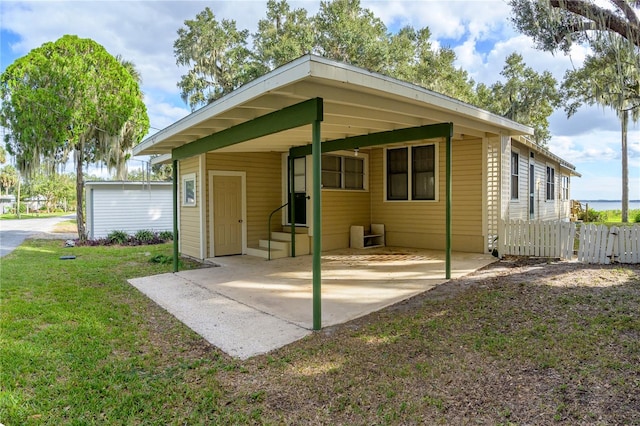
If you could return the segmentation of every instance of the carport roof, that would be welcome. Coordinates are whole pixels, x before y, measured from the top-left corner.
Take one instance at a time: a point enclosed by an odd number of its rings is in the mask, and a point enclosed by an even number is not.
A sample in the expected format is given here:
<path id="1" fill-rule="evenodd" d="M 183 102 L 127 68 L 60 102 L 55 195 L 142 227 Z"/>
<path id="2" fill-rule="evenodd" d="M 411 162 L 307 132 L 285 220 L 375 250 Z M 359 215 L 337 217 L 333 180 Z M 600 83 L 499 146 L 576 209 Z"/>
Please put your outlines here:
<path id="1" fill-rule="evenodd" d="M 445 122 L 452 122 L 454 126 L 454 139 L 461 139 L 466 136 L 479 137 L 501 135 L 531 135 L 534 131 L 529 127 L 454 99 L 420 87 L 353 66 L 312 55 L 306 55 L 267 74 L 202 108 L 146 139 L 132 150 L 134 155 L 167 154 L 176 148 L 237 125 L 309 99 L 319 97 L 323 98 L 324 118 L 321 131 L 322 141 Z M 312 136 L 311 124 L 224 148 L 218 152 L 252 152 L 269 151 L 286 152 L 292 147 L 310 144 Z"/>

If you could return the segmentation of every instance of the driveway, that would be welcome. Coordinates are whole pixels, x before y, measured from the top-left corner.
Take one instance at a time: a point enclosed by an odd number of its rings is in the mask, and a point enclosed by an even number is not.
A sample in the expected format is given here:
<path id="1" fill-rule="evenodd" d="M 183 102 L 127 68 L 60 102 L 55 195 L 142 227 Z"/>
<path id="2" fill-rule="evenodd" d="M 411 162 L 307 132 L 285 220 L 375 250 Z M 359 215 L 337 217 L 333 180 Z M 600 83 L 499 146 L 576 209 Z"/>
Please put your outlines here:
<path id="1" fill-rule="evenodd" d="M 129 282 L 211 343 L 230 355 L 243 359 L 281 347 L 312 333 L 312 255 L 268 261 L 253 256 L 233 256 L 211 259 L 220 266 L 128 280 Z M 346 249 L 324 253 L 322 257 L 322 327 L 340 324 L 365 315 L 429 290 L 445 282 L 444 252 L 429 250 L 385 247 L 367 250 Z M 453 252 L 452 257 L 452 278 L 464 276 L 497 260 L 490 255 Z"/>
<path id="2" fill-rule="evenodd" d="M 0 257 L 3 257 L 10 253 L 21 244 L 25 239 L 38 234 L 51 234 L 54 227 L 57 223 L 75 218 L 75 213 L 69 215 L 46 218 L 20 219 L 0 220 Z"/>

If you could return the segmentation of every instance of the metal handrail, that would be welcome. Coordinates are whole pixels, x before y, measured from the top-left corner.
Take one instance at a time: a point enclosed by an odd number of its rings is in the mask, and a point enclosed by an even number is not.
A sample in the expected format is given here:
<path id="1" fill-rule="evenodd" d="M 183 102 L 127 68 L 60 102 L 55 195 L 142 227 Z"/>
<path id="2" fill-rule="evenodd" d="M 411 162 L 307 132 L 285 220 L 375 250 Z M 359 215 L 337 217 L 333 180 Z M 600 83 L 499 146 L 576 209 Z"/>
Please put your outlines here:
<path id="1" fill-rule="evenodd" d="M 266 260 L 271 260 L 271 220 L 273 215 L 280 210 L 285 207 L 289 205 L 289 202 L 287 202 L 270 213 L 268 221 L 268 259 Z"/>

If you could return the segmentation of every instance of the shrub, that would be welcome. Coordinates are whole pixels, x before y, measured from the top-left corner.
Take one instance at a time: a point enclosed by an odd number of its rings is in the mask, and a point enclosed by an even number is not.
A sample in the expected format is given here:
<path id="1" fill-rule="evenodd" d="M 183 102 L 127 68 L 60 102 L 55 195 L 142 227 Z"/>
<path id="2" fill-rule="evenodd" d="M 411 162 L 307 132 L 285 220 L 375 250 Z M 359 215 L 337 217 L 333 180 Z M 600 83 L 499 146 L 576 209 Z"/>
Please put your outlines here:
<path id="1" fill-rule="evenodd" d="M 123 245 L 129 241 L 129 236 L 126 232 L 122 231 L 111 231 L 107 236 L 107 241 L 112 244 L 118 244 Z"/>
<path id="2" fill-rule="evenodd" d="M 636 210 L 638 211 L 634 211 L 633 218 L 633 222 L 638 223 L 640 223 L 640 210 Z"/>
<path id="3" fill-rule="evenodd" d="M 155 233 L 149 230 L 140 230 L 136 232 L 134 236 L 136 240 L 140 243 L 147 244 L 151 243 L 155 241 L 157 237 L 156 237 Z"/>
<path id="4" fill-rule="evenodd" d="M 579 219 L 585 222 L 605 222 L 607 219 L 607 215 L 606 213 L 597 211 L 592 209 L 588 209 L 587 211 L 581 213 L 579 217 Z"/>
<path id="5" fill-rule="evenodd" d="M 166 241 L 173 240 L 173 232 L 171 231 L 161 231 L 158 235 L 158 236 L 161 240 Z"/>

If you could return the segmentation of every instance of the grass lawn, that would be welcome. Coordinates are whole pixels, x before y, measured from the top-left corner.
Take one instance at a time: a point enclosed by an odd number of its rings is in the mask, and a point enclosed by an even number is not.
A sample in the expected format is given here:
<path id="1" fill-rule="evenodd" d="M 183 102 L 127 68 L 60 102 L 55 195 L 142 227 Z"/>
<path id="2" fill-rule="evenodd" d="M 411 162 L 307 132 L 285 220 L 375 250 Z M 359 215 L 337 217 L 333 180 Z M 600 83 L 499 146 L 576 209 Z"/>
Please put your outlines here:
<path id="1" fill-rule="evenodd" d="M 361 424 L 640 424 L 640 267 L 563 264 L 532 265 L 506 261 L 490 267 L 490 274 L 450 281 L 432 291 L 350 323 L 326 329 L 272 353 L 243 361 L 234 360 L 211 346 L 129 285 L 126 278 L 168 272 L 171 266 L 148 262 L 153 254 L 171 254 L 171 244 L 155 246 L 63 248 L 60 241 L 29 240 L 1 262 L 0 422 L 6 425 L 77 424 Z M 58 260 L 64 254 L 76 254 L 76 260 Z"/>
<path id="2" fill-rule="evenodd" d="M 16 214 L 12 213 L 0 214 L 0 220 L 26 219 L 46 218 L 64 216 L 74 213 L 72 212 L 64 212 L 46 213 L 41 212 L 37 213 L 21 213 L 19 219 Z"/>

